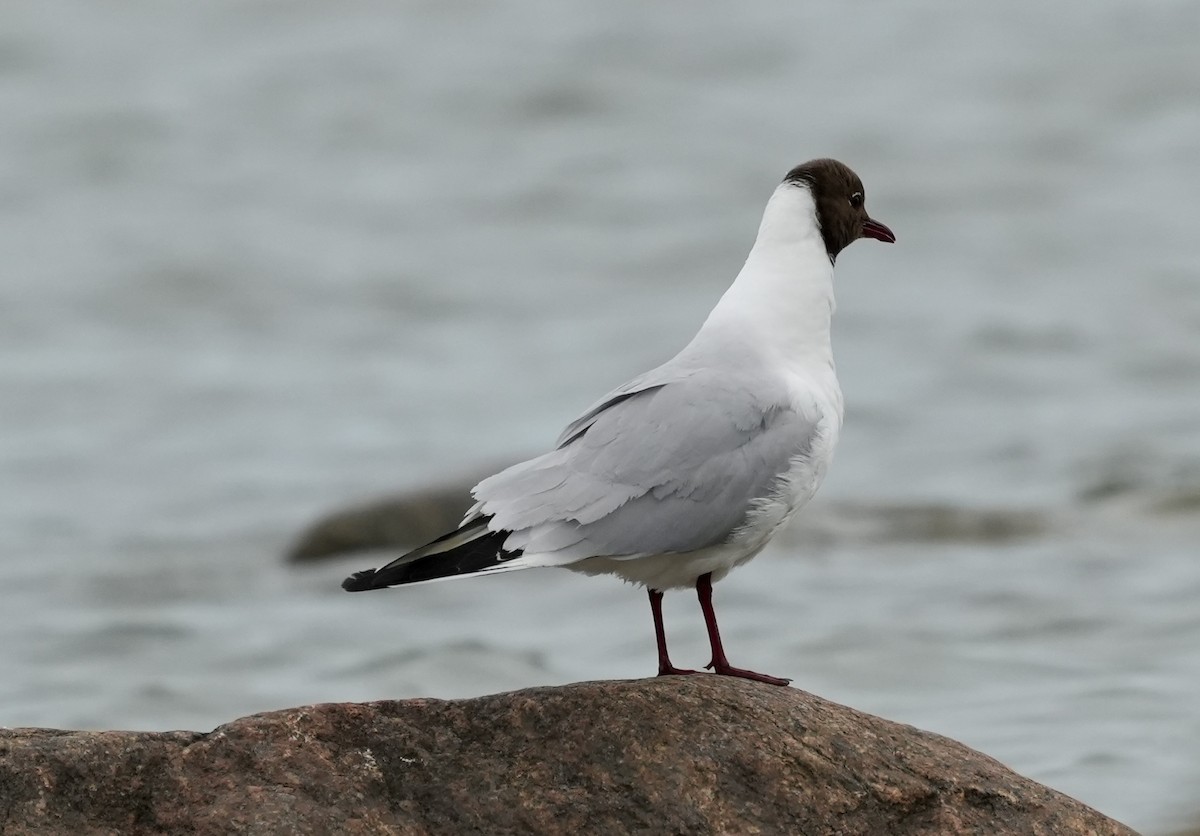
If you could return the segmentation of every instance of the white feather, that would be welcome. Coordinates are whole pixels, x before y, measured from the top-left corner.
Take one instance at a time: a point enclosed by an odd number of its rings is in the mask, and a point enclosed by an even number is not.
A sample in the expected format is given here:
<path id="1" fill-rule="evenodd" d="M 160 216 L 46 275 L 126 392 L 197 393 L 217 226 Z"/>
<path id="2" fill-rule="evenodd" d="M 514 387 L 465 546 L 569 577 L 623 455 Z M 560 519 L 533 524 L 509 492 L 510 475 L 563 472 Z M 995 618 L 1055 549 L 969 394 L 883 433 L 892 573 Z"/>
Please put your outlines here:
<path id="1" fill-rule="evenodd" d="M 833 270 L 817 222 L 815 204 L 807 186 L 788 182 L 778 187 L 766 206 L 756 242 L 739 274 L 690 343 L 671 361 L 609 394 L 564 432 L 565 447 L 485 480 L 474 490 L 478 501 L 467 519 L 492 514 L 491 530 L 513 530 L 504 547 L 526 549 L 524 555 L 497 568 L 497 572 L 540 566 L 561 566 L 588 574 L 609 573 L 657 589 L 691 586 L 701 574 L 712 572 L 715 580 L 755 556 L 820 486 L 830 463 L 842 423 L 843 403 L 833 361 L 830 332 L 834 309 Z M 685 482 L 692 474 L 672 470 L 669 460 L 648 486 L 642 465 L 656 451 L 616 436 L 602 439 L 615 446 L 602 470 L 591 460 L 575 464 L 576 446 L 583 451 L 593 429 L 608 419 L 629 438 L 658 428 L 622 424 L 605 409 L 634 411 L 630 393 L 642 398 L 656 397 L 655 388 L 687 385 L 713 401 L 698 397 L 692 408 L 727 417 L 726 422 L 737 426 L 740 416 L 779 415 L 791 423 L 792 448 L 784 451 L 764 491 L 737 499 L 737 519 L 719 542 L 684 551 L 628 548 L 611 554 L 596 522 L 634 523 L 634 513 L 654 513 L 654 489 L 678 501 L 685 491 L 660 487 Z M 688 486 L 692 493 L 720 490 L 722 480 L 735 474 L 705 473 L 705 483 Z M 754 467 L 757 462 L 739 462 L 740 448 L 718 450 L 731 467 Z M 700 526 L 715 508 L 697 504 L 695 523 Z M 686 442 L 676 457 L 691 463 Z M 748 388 L 726 385 L 726 381 L 749 381 Z M 593 467 L 595 472 L 577 473 L 570 467 Z M 523 495 L 521 485 L 530 486 L 538 495 Z M 568 490 L 577 490 L 576 501 L 564 499 Z M 597 473 L 612 480 L 596 486 Z M 620 451 L 627 450 L 630 461 L 620 461 Z M 570 476 L 586 480 L 577 488 Z M 559 479 L 555 466 L 568 475 Z M 690 424 L 680 416 L 679 428 Z M 662 415 L 656 424 L 673 419 Z"/>

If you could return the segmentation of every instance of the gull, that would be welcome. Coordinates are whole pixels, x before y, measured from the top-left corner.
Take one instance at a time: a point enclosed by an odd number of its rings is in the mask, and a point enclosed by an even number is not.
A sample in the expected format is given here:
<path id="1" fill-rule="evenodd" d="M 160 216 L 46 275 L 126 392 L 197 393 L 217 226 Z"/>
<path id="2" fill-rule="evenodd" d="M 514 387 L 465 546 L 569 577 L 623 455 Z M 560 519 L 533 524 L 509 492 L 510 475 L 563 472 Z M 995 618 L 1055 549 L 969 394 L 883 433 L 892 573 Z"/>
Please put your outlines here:
<path id="1" fill-rule="evenodd" d="M 840 251 L 861 237 L 894 243 L 892 230 L 867 215 L 862 181 L 849 167 L 833 159 L 817 159 L 792 168 L 768 200 L 755 242 L 742 269 L 693 338 L 675 357 L 606 394 L 563 430 L 553 450 L 484 479 L 471 491 L 475 502 L 459 528 L 379 568 L 356 573 L 343 582 L 344 590 L 360 591 L 538 567 L 561 567 L 590 575 L 611 574 L 647 589 L 656 635 L 659 676 L 699 672 L 675 667 L 669 658 L 661 608 L 664 590 L 695 587 L 706 624 L 714 673 L 785 686 L 790 680 L 731 666 L 725 654 L 712 604 L 712 584 L 757 555 L 817 490 L 828 470 L 843 420 L 843 401 L 831 350 L 834 263 Z"/>

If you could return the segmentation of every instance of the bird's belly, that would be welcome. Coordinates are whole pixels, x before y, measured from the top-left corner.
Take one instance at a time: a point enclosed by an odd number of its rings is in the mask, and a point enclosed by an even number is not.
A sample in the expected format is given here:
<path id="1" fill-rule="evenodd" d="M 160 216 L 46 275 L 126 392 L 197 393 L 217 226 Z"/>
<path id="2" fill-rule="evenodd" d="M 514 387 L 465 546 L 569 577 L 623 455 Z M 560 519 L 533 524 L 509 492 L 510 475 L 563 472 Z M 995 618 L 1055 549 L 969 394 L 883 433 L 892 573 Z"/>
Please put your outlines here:
<path id="1" fill-rule="evenodd" d="M 834 438 L 825 436 L 811 449 L 794 457 L 786 470 L 775 483 L 771 492 L 752 504 L 743 523 L 722 543 L 690 552 L 612 557 L 591 557 L 569 564 L 564 567 L 585 574 L 613 574 L 628 582 L 659 590 L 691 587 L 702 574 L 712 573 L 714 581 L 720 580 L 733 569 L 756 556 L 770 540 L 815 493 L 823 480 L 831 458 Z"/>
<path id="2" fill-rule="evenodd" d="M 806 454 L 794 458 L 786 472 L 780 477 L 771 493 L 755 502 L 747 514 L 745 523 L 730 537 L 731 544 L 741 544 L 746 550 L 756 553 L 812 498 L 823 481 L 831 458 L 828 451 L 814 449 Z"/>
<path id="3" fill-rule="evenodd" d="M 627 582 L 658 590 L 691 588 L 700 576 L 711 573 L 714 581 L 722 579 L 732 569 L 754 557 L 766 543 L 765 539 L 759 547 L 751 551 L 742 546 L 727 543 L 690 552 L 634 556 L 587 558 L 564 567 L 587 575 L 612 574 Z"/>

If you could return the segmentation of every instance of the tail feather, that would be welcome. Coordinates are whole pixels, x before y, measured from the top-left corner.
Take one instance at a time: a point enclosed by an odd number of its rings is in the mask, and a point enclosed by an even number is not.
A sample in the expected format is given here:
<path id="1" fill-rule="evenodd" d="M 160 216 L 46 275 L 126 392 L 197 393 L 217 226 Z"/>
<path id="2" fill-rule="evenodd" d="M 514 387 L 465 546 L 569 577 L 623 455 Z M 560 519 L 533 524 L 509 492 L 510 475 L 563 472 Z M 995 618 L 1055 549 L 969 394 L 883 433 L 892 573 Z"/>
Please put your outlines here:
<path id="1" fill-rule="evenodd" d="M 460 528 L 379 568 L 357 572 L 341 583 L 344 590 L 355 592 L 434 580 L 497 569 L 505 563 L 521 556 L 522 550 L 504 550 L 503 545 L 511 532 L 487 530 L 487 518 L 478 518 Z"/>

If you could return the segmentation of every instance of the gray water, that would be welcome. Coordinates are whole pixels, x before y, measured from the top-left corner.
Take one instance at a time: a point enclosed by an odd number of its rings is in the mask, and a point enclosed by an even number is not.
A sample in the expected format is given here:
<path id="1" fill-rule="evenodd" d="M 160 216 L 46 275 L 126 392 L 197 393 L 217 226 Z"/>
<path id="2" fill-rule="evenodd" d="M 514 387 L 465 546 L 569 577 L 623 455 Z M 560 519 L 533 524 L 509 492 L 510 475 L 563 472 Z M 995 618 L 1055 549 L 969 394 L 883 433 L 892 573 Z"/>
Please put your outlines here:
<path id="1" fill-rule="evenodd" d="M 299 529 L 327 509 L 537 452 L 595 396 L 676 351 L 740 267 L 769 191 L 789 166 L 813 156 L 839 156 L 864 176 L 871 212 L 898 232 L 895 247 L 860 242 L 839 258 L 836 348 L 849 410 L 840 451 L 822 495 L 773 549 L 717 587 L 717 603 L 732 659 L 843 703 L 955 737 L 1140 829 L 1163 833 L 1200 811 L 1200 308 L 1200 5 L 1190 2 L 947 4 L 680 4 L 206 2 L 5 2 L 0 8 L 0 612 L 0 724 L 82 728 L 205 729 L 250 712 L 321 701 L 464 695 L 654 671 L 652 635 L 643 593 L 612 580 L 538 571 L 361 597 L 342 594 L 337 582 L 368 558 L 289 570 L 279 556 Z M 826 515 L 851 506 L 1034 516 L 1040 523 L 1011 537 L 985 527 L 885 527 L 868 514 L 829 526 Z M 702 624 L 691 596 L 674 594 L 666 607 L 674 659 L 685 666 L 706 661 Z"/>

